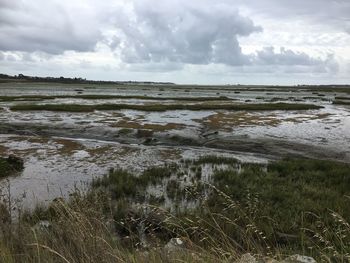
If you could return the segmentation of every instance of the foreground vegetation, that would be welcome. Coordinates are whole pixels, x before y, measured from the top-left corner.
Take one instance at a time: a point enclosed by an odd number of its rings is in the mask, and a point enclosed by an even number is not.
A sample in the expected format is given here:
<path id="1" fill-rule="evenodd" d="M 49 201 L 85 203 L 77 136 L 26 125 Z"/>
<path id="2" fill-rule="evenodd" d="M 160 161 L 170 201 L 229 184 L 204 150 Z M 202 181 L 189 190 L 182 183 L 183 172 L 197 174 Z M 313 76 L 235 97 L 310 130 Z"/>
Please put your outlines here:
<path id="1" fill-rule="evenodd" d="M 191 110 L 195 111 L 206 110 L 245 110 L 249 111 L 288 110 L 302 110 L 319 109 L 323 107 L 311 104 L 274 103 L 254 104 L 211 104 L 203 103 L 201 104 L 172 104 L 168 105 L 160 104 L 144 105 L 122 104 L 108 104 L 92 105 L 70 104 L 55 104 L 33 105 L 18 105 L 10 107 L 11 110 L 16 111 L 54 111 L 77 112 L 92 112 L 96 110 L 120 110 L 125 109 L 145 111 L 154 111 L 158 112 L 172 110 Z"/>
<path id="2" fill-rule="evenodd" d="M 151 168 L 138 175 L 122 170 L 113 170 L 106 176 L 93 182 L 91 191 L 86 194 L 74 193 L 68 203 L 59 198 L 47 208 L 39 206 L 32 212 L 20 212 L 18 221 L 12 222 L 5 204 L 0 209 L 0 262 L 174 262 L 229 262 L 246 252 L 277 258 L 282 258 L 289 254 L 299 253 L 312 256 L 321 262 L 350 262 L 350 165 L 341 163 L 306 159 L 277 161 L 268 165 L 242 164 L 234 159 L 215 157 L 206 157 L 195 161 L 185 160 L 178 164 Z M 179 237 L 185 243 L 181 250 L 171 251 L 164 249 L 164 245 L 173 237 Z M 158 187 L 164 188 L 164 195 L 157 195 L 151 190 Z M 213 167 L 213 173 L 208 176 L 206 167 Z M 185 203 L 192 203 L 191 208 L 183 209 Z M 166 206 L 170 199 L 171 207 Z"/>

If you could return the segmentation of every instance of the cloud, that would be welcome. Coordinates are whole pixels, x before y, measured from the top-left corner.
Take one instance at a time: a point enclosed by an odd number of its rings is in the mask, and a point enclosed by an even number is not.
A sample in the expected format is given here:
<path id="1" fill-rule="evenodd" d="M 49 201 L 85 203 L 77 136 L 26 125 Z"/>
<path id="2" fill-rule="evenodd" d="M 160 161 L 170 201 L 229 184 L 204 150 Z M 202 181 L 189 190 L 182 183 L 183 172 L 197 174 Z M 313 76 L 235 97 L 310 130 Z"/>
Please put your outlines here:
<path id="1" fill-rule="evenodd" d="M 32 1 L 27 0 L 19 1 L 0 0 L 0 50 L 5 51 L 24 51 L 28 52 L 41 51 L 53 54 L 58 54 L 62 53 L 66 50 L 85 51 L 93 50 L 100 37 L 100 33 L 96 27 L 97 25 L 91 26 L 94 22 L 94 17 L 91 9 L 71 4 L 62 4 L 58 1 L 46 1 L 42 0 Z"/>
<path id="2" fill-rule="evenodd" d="M 275 47 L 266 47 L 261 50 L 257 51 L 254 59 L 257 64 L 278 65 L 300 65 L 307 66 L 321 64 L 325 61 L 319 58 L 314 58 L 303 52 L 296 52 L 292 50 L 281 47 L 279 52 L 275 52 Z"/>
<path id="3" fill-rule="evenodd" d="M 125 15 L 115 22 L 121 33 L 117 46 L 120 50 L 120 54 L 123 61 L 127 63 L 137 63 L 160 62 L 167 61 L 176 63 L 193 64 L 198 64 L 221 63 L 231 65 L 242 65 L 248 63 L 247 57 L 242 52 L 238 40 L 238 36 L 247 36 L 255 32 L 261 32 L 262 28 L 255 25 L 251 19 L 241 16 L 236 8 L 231 5 L 225 4 L 215 4 L 204 1 L 174 1 L 166 0 L 161 2 L 153 0 L 141 1 L 134 1 L 132 15 Z"/>
<path id="4" fill-rule="evenodd" d="M 281 47 L 277 53 L 274 47 L 264 47 L 263 49 L 256 52 L 256 54 L 252 54 L 252 65 L 263 66 L 279 66 L 284 72 L 295 73 L 302 73 L 310 71 L 320 73 L 335 73 L 339 70 L 339 66 L 337 62 L 334 57 L 334 54 L 328 54 L 326 58 L 312 57 L 304 52 L 295 51 Z"/>
<path id="5" fill-rule="evenodd" d="M 294 1 L 286 0 L 266 0 L 262 1 L 252 0 L 237 0 L 236 2 L 250 10 L 250 13 L 261 14 L 266 17 L 278 20 L 287 20 L 296 21 L 301 20 L 304 22 L 308 21 L 317 26 L 323 25 L 321 26 L 331 27 L 336 30 L 349 33 L 350 21 L 350 0 L 292 0 Z M 230 0 L 225 1 L 230 2 Z"/>
<path id="6" fill-rule="evenodd" d="M 89 71 L 93 76 L 99 75 L 103 78 L 115 79 L 125 74 L 135 79 L 148 77 L 154 80 L 158 76 L 175 76 L 170 80 L 177 82 L 177 77 L 185 75 L 189 81 L 194 71 L 193 82 L 200 78 L 205 79 L 220 80 L 234 72 L 233 80 L 240 74 L 250 80 L 250 76 L 269 75 L 273 79 L 279 75 L 292 79 L 293 74 L 298 76 L 311 74 L 336 77 L 343 72 L 350 59 L 350 50 L 347 44 L 350 39 L 350 1 L 346 0 L 267 0 L 263 1 L 257 0 L 123 0 L 34 0 L 0 0 L 0 70 L 12 73 L 18 71 L 37 72 L 46 72 L 64 75 L 74 71 L 79 72 Z M 214 70 L 217 74 L 209 74 Z"/>

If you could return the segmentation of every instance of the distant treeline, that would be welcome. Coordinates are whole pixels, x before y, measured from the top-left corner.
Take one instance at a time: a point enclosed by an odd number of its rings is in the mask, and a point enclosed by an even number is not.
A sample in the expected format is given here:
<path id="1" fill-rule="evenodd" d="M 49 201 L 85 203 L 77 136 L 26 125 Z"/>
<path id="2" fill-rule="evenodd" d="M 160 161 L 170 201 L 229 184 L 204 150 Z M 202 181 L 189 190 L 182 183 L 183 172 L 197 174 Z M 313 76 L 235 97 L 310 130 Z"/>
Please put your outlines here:
<path id="1" fill-rule="evenodd" d="M 84 78 L 77 77 L 73 78 L 59 77 L 44 77 L 32 76 L 28 76 L 21 74 L 15 75 L 13 76 L 5 74 L 0 74 L 0 81 L 9 81 L 14 80 L 30 82 L 52 82 L 56 83 L 77 84 L 116 84 L 121 85 L 126 84 L 124 85 L 131 84 L 146 84 L 169 85 L 174 85 L 174 83 L 168 82 L 161 82 L 139 81 L 102 81 L 88 80 Z"/>

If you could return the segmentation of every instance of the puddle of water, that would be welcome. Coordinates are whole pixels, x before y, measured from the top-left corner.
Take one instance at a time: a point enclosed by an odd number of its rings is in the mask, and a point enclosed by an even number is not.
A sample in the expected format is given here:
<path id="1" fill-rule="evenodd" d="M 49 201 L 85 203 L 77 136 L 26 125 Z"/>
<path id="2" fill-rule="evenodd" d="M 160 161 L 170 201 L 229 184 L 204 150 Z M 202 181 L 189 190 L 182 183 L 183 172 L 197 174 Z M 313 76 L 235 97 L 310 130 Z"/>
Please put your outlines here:
<path id="1" fill-rule="evenodd" d="M 312 111 L 305 113 L 282 113 L 277 117 L 286 120 L 297 118 L 297 122 L 293 121 L 285 121 L 276 126 L 259 126 L 259 125 L 247 127 L 236 127 L 233 132 L 240 135 L 247 135 L 253 138 L 278 138 L 294 142 L 323 147 L 334 150 L 350 153 L 350 112 L 349 110 L 336 107 L 330 105 L 316 112 Z M 317 114 L 329 114 L 327 117 L 318 119 L 319 118 L 312 118 Z"/>
<path id="2" fill-rule="evenodd" d="M 61 138 L 41 139 L 36 137 L 0 135 L 0 144 L 9 150 L 0 154 L 14 154 L 23 158 L 25 162 L 25 168 L 19 176 L 14 177 L 10 177 L 5 180 L 0 181 L 0 191 L 7 196 L 10 193 L 13 203 L 17 203 L 29 208 L 34 207 L 36 203 L 46 203 L 51 201 L 58 196 L 67 197 L 76 190 L 85 191 L 88 187 L 93 178 L 102 176 L 107 173 L 110 168 L 122 168 L 139 173 L 149 167 L 163 165 L 167 163 L 175 162 L 183 158 L 194 157 L 194 158 L 208 154 L 208 150 L 201 148 L 164 147 L 136 145 L 124 145 L 117 143 L 92 140 L 72 140 L 65 138 Z M 256 157 L 239 153 L 235 154 L 219 150 L 209 153 L 224 156 L 237 158 L 243 160 L 249 160 L 266 163 L 267 159 L 262 157 Z"/>

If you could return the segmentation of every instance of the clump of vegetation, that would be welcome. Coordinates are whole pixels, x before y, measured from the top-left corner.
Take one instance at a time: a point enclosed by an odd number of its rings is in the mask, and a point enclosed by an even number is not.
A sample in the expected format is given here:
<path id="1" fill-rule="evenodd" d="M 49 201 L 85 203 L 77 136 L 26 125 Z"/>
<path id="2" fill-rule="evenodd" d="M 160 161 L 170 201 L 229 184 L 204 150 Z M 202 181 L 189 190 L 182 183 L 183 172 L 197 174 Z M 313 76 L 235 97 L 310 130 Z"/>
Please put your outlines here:
<path id="1" fill-rule="evenodd" d="M 311 228 L 317 226 L 309 222 L 303 221 L 303 213 L 306 212 L 324 216 L 324 220 L 332 218 L 325 216 L 331 210 L 344 216 L 350 219 L 349 201 L 346 196 L 350 195 L 350 165 L 328 161 L 310 160 L 285 160 L 269 164 L 266 169 L 258 165 L 247 165 L 243 166 L 241 172 L 231 170 L 223 171 L 218 171 L 214 176 L 214 185 L 232 199 L 240 203 L 245 202 L 245 194 L 247 190 L 258 197 L 259 201 L 262 205 L 255 213 L 257 217 L 256 223 L 257 225 L 259 216 L 268 215 L 275 224 L 269 229 L 264 229 L 265 233 L 271 234 L 275 231 L 288 234 L 297 234 L 302 235 L 299 231 L 309 223 L 311 224 L 306 226 Z M 212 201 L 218 211 L 224 208 L 217 205 L 225 202 L 221 197 L 216 195 Z M 260 227 L 267 226 L 267 223 L 261 223 Z M 222 202 L 217 202 L 221 198 Z"/>
<path id="2" fill-rule="evenodd" d="M 152 137 L 154 133 L 154 131 L 149 129 L 138 129 L 137 132 L 137 136 L 140 137 L 144 137 L 149 138 L 147 137 Z"/>
<path id="3" fill-rule="evenodd" d="M 115 262 L 116 258 L 120 252 L 116 249 L 116 242 L 110 229 L 106 227 L 104 205 L 106 201 L 101 195 L 95 193 L 84 197 L 80 195 L 72 196 L 70 202 L 66 203 L 59 199 L 51 204 L 45 211 L 27 212 L 23 213 L 17 223 L 8 224 L 0 223 L 0 262 L 90 262 Z M 48 221 L 42 221 L 44 219 Z"/>
<path id="4" fill-rule="evenodd" d="M 161 205 L 164 203 L 165 199 L 165 197 L 163 195 L 161 196 L 150 195 L 148 201 L 150 204 Z"/>
<path id="5" fill-rule="evenodd" d="M 333 104 L 344 105 L 350 105 L 350 101 L 339 100 L 335 100 L 334 99 Z"/>
<path id="6" fill-rule="evenodd" d="M 111 170 L 109 174 L 104 176 L 105 177 L 95 179 L 92 184 L 93 187 L 102 187 L 108 190 L 112 195 L 114 199 L 123 198 L 135 197 L 138 195 L 145 195 L 144 190 L 150 185 L 155 185 L 161 182 L 163 179 L 171 176 L 172 172 L 171 168 L 161 167 L 151 167 L 138 176 L 128 172 L 122 169 Z"/>
<path id="7" fill-rule="evenodd" d="M 182 190 L 181 189 L 181 186 L 179 182 L 176 180 L 174 179 L 167 181 L 166 190 L 168 198 L 173 199 L 175 199 L 177 197 L 178 191 Z"/>
<path id="8" fill-rule="evenodd" d="M 150 183 L 154 185 L 155 184 L 159 183 L 165 178 L 171 177 L 173 170 L 171 167 L 151 167 L 143 172 L 143 173 L 140 177 L 144 184 L 148 184 Z"/>
<path id="9" fill-rule="evenodd" d="M 269 100 L 270 102 L 283 101 L 287 101 L 290 99 L 288 98 L 274 97 Z"/>
<path id="10" fill-rule="evenodd" d="M 22 159 L 13 155 L 11 155 L 7 158 L 0 157 L 0 178 L 8 176 L 20 171 L 23 170 L 24 166 L 24 163 Z"/>
<path id="11" fill-rule="evenodd" d="M 350 100 L 350 97 L 338 96 L 334 98 L 336 99 L 334 100 Z"/>
<path id="12" fill-rule="evenodd" d="M 213 155 L 205 155 L 207 156 L 203 156 L 193 162 L 197 165 L 204 164 L 227 164 L 232 165 L 240 163 L 238 159 L 228 157 L 224 157 Z"/>
<path id="13" fill-rule="evenodd" d="M 299 104 L 287 103 L 274 103 L 252 104 L 224 104 L 203 103 L 199 104 L 149 104 L 145 105 L 125 104 L 106 104 L 92 105 L 70 104 L 49 104 L 35 105 L 33 104 L 17 105 L 10 107 L 11 110 L 16 111 L 52 111 L 75 112 L 92 112 L 96 110 L 123 110 L 127 109 L 132 110 L 159 112 L 173 110 L 190 110 L 194 111 L 209 110 L 226 110 L 239 111 L 243 110 L 250 111 L 262 111 L 285 110 L 304 110 L 319 109 L 323 107 L 321 106 L 310 104 L 305 104 L 297 103 Z"/>
<path id="14" fill-rule="evenodd" d="M 133 129 L 129 128 L 121 128 L 118 132 L 119 135 L 127 135 L 133 132 Z"/>
<path id="15" fill-rule="evenodd" d="M 107 175 L 102 178 L 97 179 L 93 181 L 93 187 L 103 187 L 108 189 L 114 199 L 118 199 L 122 197 L 135 197 L 137 193 L 142 189 L 139 189 L 145 187 L 141 182 L 140 178 L 137 177 L 122 169 L 112 171 Z"/>

